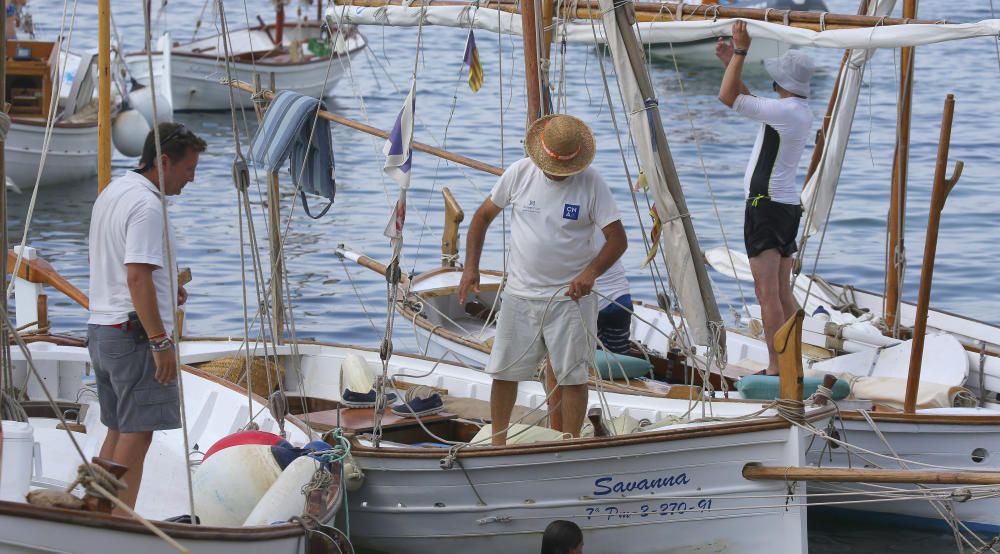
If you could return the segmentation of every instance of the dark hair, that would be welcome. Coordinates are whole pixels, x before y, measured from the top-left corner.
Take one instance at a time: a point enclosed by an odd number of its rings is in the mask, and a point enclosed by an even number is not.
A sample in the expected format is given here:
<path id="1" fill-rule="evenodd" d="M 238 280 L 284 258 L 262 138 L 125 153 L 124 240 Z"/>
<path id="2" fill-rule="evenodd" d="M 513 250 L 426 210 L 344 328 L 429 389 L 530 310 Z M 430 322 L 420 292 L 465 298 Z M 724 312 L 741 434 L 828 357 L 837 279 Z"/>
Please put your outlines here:
<path id="1" fill-rule="evenodd" d="M 556 520 L 547 525 L 543 535 L 541 550 L 541 554 L 566 554 L 583 543 L 583 535 L 579 526 L 571 521 L 563 520 Z"/>
<path id="2" fill-rule="evenodd" d="M 206 142 L 181 123 L 165 122 L 159 124 L 160 146 L 161 152 L 167 155 L 171 161 L 175 162 L 183 158 L 191 151 L 200 153 L 205 151 L 207 147 Z M 156 152 L 154 131 L 150 130 L 145 140 L 142 153 L 139 172 L 143 172 L 153 168 L 155 164 Z"/>

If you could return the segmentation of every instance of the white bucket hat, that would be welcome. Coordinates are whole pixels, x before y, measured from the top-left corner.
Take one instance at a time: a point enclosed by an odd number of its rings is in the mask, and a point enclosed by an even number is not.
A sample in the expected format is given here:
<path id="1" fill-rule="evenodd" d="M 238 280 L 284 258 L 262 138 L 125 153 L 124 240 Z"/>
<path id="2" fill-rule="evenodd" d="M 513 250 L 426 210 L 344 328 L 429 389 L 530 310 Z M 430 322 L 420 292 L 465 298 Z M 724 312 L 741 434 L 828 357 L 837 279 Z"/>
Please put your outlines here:
<path id="1" fill-rule="evenodd" d="M 764 61 L 765 68 L 774 81 L 780 86 L 791 93 L 806 97 L 810 96 L 810 80 L 815 70 L 814 63 L 808 55 L 798 50 L 790 50 L 778 58 L 771 58 Z"/>

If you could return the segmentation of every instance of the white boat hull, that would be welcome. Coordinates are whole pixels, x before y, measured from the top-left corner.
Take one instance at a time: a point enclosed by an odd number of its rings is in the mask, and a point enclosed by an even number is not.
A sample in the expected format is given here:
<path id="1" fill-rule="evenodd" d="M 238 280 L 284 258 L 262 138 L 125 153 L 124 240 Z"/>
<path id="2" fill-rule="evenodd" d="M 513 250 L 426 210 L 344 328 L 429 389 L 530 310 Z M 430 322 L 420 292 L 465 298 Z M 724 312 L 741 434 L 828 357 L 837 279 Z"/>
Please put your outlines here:
<path id="1" fill-rule="evenodd" d="M 259 397 L 249 401 L 245 390 L 190 369 L 183 374 L 183 406 L 187 415 L 188 451 L 185 446 L 182 430 L 156 431 L 147 456 L 136 511 L 193 552 L 236 553 L 260 549 L 275 553 L 300 554 L 307 540 L 301 527 L 295 522 L 266 527 L 244 527 L 232 528 L 163 523 L 164 518 L 191 513 L 186 477 L 189 460 L 197 462 L 216 441 L 245 427 L 252 409 L 255 421 L 263 431 L 278 432 L 278 425 Z M 80 511 L 35 507 L 24 502 L 0 501 L 0 552 L 50 552 L 84 554 L 177 552 L 174 548 L 131 519 Z M 65 416 L 85 430 L 72 433 L 87 460 L 98 455 L 108 429 L 100 422 L 100 410 L 93 387 L 93 375 L 87 348 L 36 342 L 30 345 L 34 365 L 54 398 L 71 402 L 78 399 L 84 406 L 80 418 Z M 29 417 L 37 450 L 33 457 L 32 488 L 64 490 L 76 477 L 81 459 L 66 430 L 57 428 L 57 417 Z M 46 398 L 36 379 L 27 379 L 25 358 L 17 348 L 12 348 L 14 380 L 27 383 L 30 398 Z M 296 420 L 290 419 L 285 422 L 286 439 L 299 446 L 317 437 Z M 332 526 L 332 510 L 321 521 Z"/>
<path id="2" fill-rule="evenodd" d="M 93 124 L 73 125 L 56 125 L 52 131 L 45 163 L 40 182 L 41 185 L 53 185 L 84 180 L 97 174 L 97 159 L 98 129 L 96 119 Z M 4 147 L 6 175 L 22 190 L 29 190 L 34 186 L 42 156 L 45 132 L 44 123 L 39 120 L 38 124 L 21 123 L 15 120 L 12 124 Z"/>
<path id="3" fill-rule="evenodd" d="M 930 469 L 916 463 L 973 471 L 1000 471 L 1000 459 L 995 452 L 1000 440 L 1000 423 L 989 425 L 962 423 L 899 422 L 877 421 L 876 426 L 899 457 L 914 463 L 906 464 L 861 453 L 855 449 L 850 460 L 844 448 L 824 448 L 825 442 L 818 439 L 806 453 L 807 464 L 828 467 L 863 467 L 873 463 L 885 468 Z M 947 525 L 935 505 L 926 500 L 910 500 L 869 502 L 885 487 L 875 488 L 870 486 L 835 484 L 816 482 L 809 485 L 810 495 L 856 490 L 862 493 L 822 499 L 839 502 L 862 501 L 855 504 L 845 504 L 842 508 L 865 513 L 868 519 L 880 517 L 923 527 L 930 525 L 941 527 Z M 955 501 L 946 503 L 957 517 L 972 530 L 994 534 L 1000 532 L 1000 499 L 995 496 L 963 501 L 960 493 Z M 893 455 L 865 420 L 843 419 L 836 424 L 840 438 L 855 446 L 886 455 Z M 998 419 L 998 412 L 991 410 L 978 410 L 979 415 Z M 892 487 L 916 491 L 916 486 L 895 485 Z M 965 487 L 969 490 L 983 490 L 983 487 Z M 974 414 L 975 410 L 962 410 L 963 413 Z M 938 502 L 939 509 L 946 504 Z M 812 500 L 821 501 L 816 495 Z"/>
<path id="4" fill-rule="evenodd" d="M 554 519 L 572 519 L 584 529 L 588 553 L 629 552 L 758 552 L 800 553 L 806 550 L 806 517 L 802 487 L 790 494 L 784 481 L 747 481 L 740 471 L 750 460 L 776 466 L 794 466 L 803 463 L 803 433 L 774 418 L 768 421 L 740 419 L 760 406 L 746 403 L 715 404 L 706 407 L 708 415 L 733 418 L 726 422 L 679 423 L 657 431 L 606 438 L 547 442 L 504 448 L 464 448 L 449 469 L 441 469 L 449 449 L 385 442 L 377 449 L 361 439 L 352 448 L 354 459 L 366 475 L 361 489 L 349 495 L 352 541 L 358 546 L 394 553 L 441 552 L 525 552 L 537 550 L 545 526 Z M 373 368 L 381 366 L 378 352 L 330 345 L 300 344 L 295 349 L 302 355 L 297 361 L 288 345 L 277 347 L 285 368 L 298 368 L 286 382 L 286 390 L 304 390 L 314 397 L 339 400 L 340 364 L 348 353 L 361 355 Z M 457 398 L 489 399 L 491 378 L 478 370 L 396 353 L 388 363 L 388 374 L 410 383 L 436 387 Z M 606 393 L 602 399 L 592 390 L 588 405 L 605 407 L 613 415 L 623 414 L 655 421 L 689 411 L 689 401 Z M 234 353 L 240 342 L 198 341 L 184 343 L 181 358 L 190 363 Z M 516 404 L 529 407 L 544 406 L 545 393 L 539 382 L 525 382 L 520 385 Z"/>
<path id="5" fill-rule="evenodd" d="M 231 102 L 229 88 L 220 83 L 228 78 L 226 63 L 220 55 L 200 55 L 174 49 L 170 60 L 171 74 L 170 86 L 174 111 L 213 111 L 228 110 L 234 105 L 240 108 L 250 108 L 253 104 L 251 96 L 240 91 L 233 91 Z M 270 74 L 274 73 L 276 90 L 290 90 L 309 96 L 320 98 L 329 96 L 344 73 L 350 57 L 359 52 L 367 44 L 362 34 L 356 32 L 348 34 L 340 43 L 345 54 L 336 54 L 332 58 L 314 58 L 306 62 L 277 64 L 234 61 L 228 65 L 233 79 L 249 83 L 254 83 L 254 75 L 260 75 L 262 86 L 269 87 Z M 135 53 L 124 56 L 131 74 L 140 84 L 149 85 L 149 73 L 146 53 Z M 153 52 L 153 67 L 162 68 L 161 53 Z M 162 87 L 164 82 L 161 70 L 156 69 L 157 84 Z M 246 30 L 231 32 L 235 36 L 245 35 Z"/>
<path id="6" fill-rule="evenodd" d="M 796 432 L 783 430 L 574 451 L 462 459 L 462 466 L 442 471 L 439 457 L 416 460 L 356 455 L 366 475 L 365 488 L 351 496 L 352 532 L 356 545 L 393 553 L 444 552 L 536 552 L 545 526 L 554 519 L 570 519 L 583 528 L 587 553 L 740 552 L 806 552 L 805 513 L 799 496 L 786 497 L 787 488 L 780 482 L 750 482 L 740 474 L 748 459 L 781 466 L 798 464 Z M 609 492 L 614 483 L 650 481 L 658 478 L 679 480 L 682 484 L 627 494 Z"/>

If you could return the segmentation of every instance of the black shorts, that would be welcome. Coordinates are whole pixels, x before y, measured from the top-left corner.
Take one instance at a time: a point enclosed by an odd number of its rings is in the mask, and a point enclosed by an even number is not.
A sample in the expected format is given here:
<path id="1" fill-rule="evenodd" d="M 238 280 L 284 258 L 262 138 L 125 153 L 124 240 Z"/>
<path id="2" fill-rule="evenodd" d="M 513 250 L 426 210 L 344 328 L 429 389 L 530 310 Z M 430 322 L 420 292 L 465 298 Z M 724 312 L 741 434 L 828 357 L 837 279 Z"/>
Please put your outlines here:
<path id="1" fill-rule="evenodd" d="M 777 249 L 782 257 L 788 257 L 797 251 L 797 242 L 798 228 L 802 213 L 802 205 L 775 202 L 767 198 L 760 198 L 755 200 L 747 199 L 745 211 L 744 240 L 748 257 L 752 258 L 769 249 Z"/>

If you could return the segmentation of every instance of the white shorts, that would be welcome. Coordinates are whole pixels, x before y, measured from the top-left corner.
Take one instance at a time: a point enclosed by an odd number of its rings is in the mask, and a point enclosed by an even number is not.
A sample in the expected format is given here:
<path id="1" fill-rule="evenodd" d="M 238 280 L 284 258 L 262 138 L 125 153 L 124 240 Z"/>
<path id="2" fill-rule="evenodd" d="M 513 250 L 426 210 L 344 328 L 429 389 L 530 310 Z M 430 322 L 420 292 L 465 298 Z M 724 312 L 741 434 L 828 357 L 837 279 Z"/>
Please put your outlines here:
<path id="1" fill-rule="evenodd" d="M 586 384 L 596 347 L 595 339 L 597 326 L 597 299 L 595 294 L 590 294 L 576 302 L 569 300 L 527 299 L 504 293 L 491 355 L 486 370 L 494 379 L 508 381 L 527 381 L 535 379 L 540 365 L 547 353 L 550 357 L 557 382 L 563 385 Z"/>

